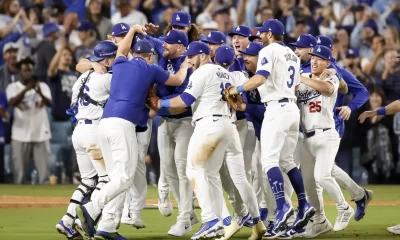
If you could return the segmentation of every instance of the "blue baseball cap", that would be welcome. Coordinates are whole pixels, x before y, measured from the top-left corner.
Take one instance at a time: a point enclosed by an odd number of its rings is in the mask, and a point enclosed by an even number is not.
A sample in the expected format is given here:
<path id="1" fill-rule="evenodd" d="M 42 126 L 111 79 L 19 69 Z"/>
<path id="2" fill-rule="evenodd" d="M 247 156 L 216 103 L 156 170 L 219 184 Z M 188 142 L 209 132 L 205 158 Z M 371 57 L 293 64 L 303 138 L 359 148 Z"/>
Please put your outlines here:
<path id="1" fill-rule="evenodd" d="M 167 35 L 164 40 L 166 43 L 173 44 L 181 44 L 187 47 L 188 43 L 188 38 L 185 32 L 178 30 L 172 30 L 168 32 Z"/>
<path id="2" fill-rule="evenodd" d="M 326 47 L 330 49 L 331 49 L 333 45 L 333 41 L 332 40 L 329 36 L 324 35 L 320 35 L 316 37 L 317 43 L 319 45 L 325 46 Z"/>
<path id="3" fill-rule="evenodd" d="M 375 33 L 378 33 L 378 28 L 376 22 L 372 19 L 369 20 L 369 21 L 364 24 L 364 28 L 368 27 L 372 29 Z"/>
<path id="4" fill-rule="evenodd" d="M 217 48 L 215 54 L 216 54 L 215 59 L 215 61 L 219 64 L 223 66 L 227 66 L 232 64 L 234 62 L 235 58 L 234 50 L 232 47 L 225 45 L 226 46 L 221 46 Z"/>
<path id="5" fill-rule="evenodd" d="M 188 45 L 187 50 L 183 55 L 186 56 L 191 56 L 195 55 L 202 54 L 210 55 L 210 50 L 207 44 L 203 42 L 199 41 L 196 41 L 192 42 Z"/>
<path id="6" fill-rule="evenodd" d="M 171 25 L 174 26 L 188 27 L 191 23 L 191 17 L 188 12 L 182 11 L 177 11 L 173 13 L 172 18 Z"/>
<path id="7" fill-rule="evenodd" d="M 139 40 L 134 46 L 134 52 L 137 53 L 154 53 L 154 47 L 152 43 L 145 39 L 141 39 L 143 40 Z"/>
<path id="8" fill-rule="evenodd" d="M 61 31 L 60 30 L 57 23 L 51 22 L 44 24 L 43 27 L 42 32 L 43 30 L 43 37 L 45 38 L 52 33 L 57 32 Z"/>
<path id="9" fill-rule="evenodd" d="M 233 31 L 232 31 L 227 34 L 232 37 L 235 35 L 238 35 L 246 37 L 250 37 L 252 34 L 251 29 L 249 27 L 242 25 L 237 26 Z"/>
<path id="10" fill-rule="evenodd" d="M 134 47 L 137 42 L 146 38 L 145 37 L 143 34 L 139 33 L 135 33 L 135 34 L 132 41 L 131 48 L 134 52 Z"/>
<path id="11" fill-rule="evenodd" d="M 263 47 L 263 45 L 261 43 L 257 42 L 250 42 L 246 49 L 244 50 L 239 50 L 239 52 L 245 54 L 245 55 L 258 56 L 259 53 Z"/>
<path id="12" fill-rule="evenodd" d="M 207 37 L 201 38 L 201 42 L 202 41 L 206 43 L 217 44 L 225 44 L 226 42 L 226 36 L 223 32 L 217 31 L 211 31 L 208 35 Z"/>
<path id="13" fill-rule="evenodd" d="M 113 24 L 112 31 L 111 35 L 115 37 L 116 36 L 122 35 L 123 34 L 127 34 L 129 32 L 130 28 L 130 26 L 128 24 L 124 23 L 118 23 L 114 25 Z"/>
<path id="14" fill-rule="evenodd" d="M 332 54 L 330 48 L 326 47 L 322 45 L 318 45 L 316 46 L 315 46 L 312 53 L 308 53 L 310 54 L 308 55 L 315 56 L 322 58 L 322 59 L 330 61 L 332 58 Z"/>
<path id="15" fill-rule="evenodd" d="M 349 49 L 345 52 L 345 56 L 346 58 L 351 57 L 357 57 L 355 58 L 359 57 L 359 53 L 358 49 Z"/>
<path id="16" fill-rule="evenodd" d="M 300 35 L 295 43 L 290 43 L 290 45 L 300 48 L 306 48 L 315 47 L 317 45 L 317 41 L 314 36 L 313 36 L 310 34 L 303 34 L 301 35 Z"/>
<path id="17" fill-rule="evenodd" d="M 261 33 L 264 32 L 271 32 L 272 34 L 279 35 L 284 35 L 285 30 L 284 26 L 279 20 L 275 19 L 268 19 L 270 20 L 266 20 L 261 27 L 255 27 L 255 29 Z"/>
<path id="18" fill-rule="evenodd" d="M 258 30 L 256 34 L 249 37 L 249 41 L 252 42 L 256 39 L 261 39 L 261 34 Z"/>
<path id="19" fill-rule="evenodd" d="M 95 46 L 93 50 L 94 55 L 88 58 L 88 60 L 94 62 L 98 62 L 103 60 L 107 58 L 115 57 L 117 52 L 118 46 L 113 42 L 109 40 L 104 40 L 106 41 L 102 41 Z"/>
<path id="20" fill-rule="evenodd" d="M 94 23 L 90 21 L 86 20 L 82 20 L 79 24 L 76 30 L 79 31 L 83 31 L 94 30 L 96 27 Z"/>

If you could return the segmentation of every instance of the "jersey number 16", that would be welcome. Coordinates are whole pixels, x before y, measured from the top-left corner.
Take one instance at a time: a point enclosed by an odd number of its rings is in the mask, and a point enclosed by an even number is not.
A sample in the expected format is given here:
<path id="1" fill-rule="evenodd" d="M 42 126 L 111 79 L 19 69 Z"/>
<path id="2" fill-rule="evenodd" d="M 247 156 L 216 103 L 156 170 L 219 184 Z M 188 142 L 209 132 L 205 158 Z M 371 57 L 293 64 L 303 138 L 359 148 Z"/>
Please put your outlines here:
<path id="1" fill-rule="evenodd" d="M 226 101 L 224 90 L 230 86 L 232 85 L 228 82 L 226 84 L 225 82 L 225 86 L 222 82 L 220 85 L 221 91 L 221 99 L 222 101 Z"/>

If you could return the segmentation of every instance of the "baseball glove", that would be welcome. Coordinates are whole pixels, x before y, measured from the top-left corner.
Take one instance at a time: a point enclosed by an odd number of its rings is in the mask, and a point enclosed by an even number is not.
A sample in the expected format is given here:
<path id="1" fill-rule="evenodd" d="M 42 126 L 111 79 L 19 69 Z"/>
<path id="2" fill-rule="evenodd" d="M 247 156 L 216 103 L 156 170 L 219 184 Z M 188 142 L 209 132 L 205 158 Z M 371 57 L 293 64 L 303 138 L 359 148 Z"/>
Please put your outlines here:
<path id="1" fill-rule="evenodd" d="M 224 92 L 225 98 L 230 108 L 236 111 L 237 111 L 242 103 L 244 103 L 242 96 L 239 94 L 231 95 L 229 94 L 229 90 L 232 88 L 234 88 L 234 86 L 230 86 L 224 90 Z"/>
<path id="2" fill-rule="evenodd" d="M 156 93 L 157 92 L 157 88 L 156 84 L 153 84 L 149 89 L 146 103 L 147 107 L 156 111 L 160 110 L 157 108 L 159 98 Z"/>

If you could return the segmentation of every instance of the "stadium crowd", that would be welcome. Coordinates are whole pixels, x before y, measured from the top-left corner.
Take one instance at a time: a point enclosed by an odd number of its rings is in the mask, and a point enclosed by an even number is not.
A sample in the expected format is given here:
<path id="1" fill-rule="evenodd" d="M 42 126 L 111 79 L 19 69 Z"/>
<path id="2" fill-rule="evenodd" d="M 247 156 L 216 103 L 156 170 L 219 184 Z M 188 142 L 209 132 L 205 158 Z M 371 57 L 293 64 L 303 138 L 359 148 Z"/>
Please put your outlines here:
<path id="1" fill-rule="evenodd" d="M 258 0 L 91 0 L 0 0 L 0 114 L 3 120 L 0 126 L 0 181 L 19 184 L 29 182 L 43 184 L 50 182 L 67 183 L 72 181 L 76 167 L 71 139 L 72 125 L 66 111 L 71 103 L 72 87 L 79 76 L 75 68 L 77 61 L 93 54 L 93 47 L 101 40 L 108 39 L 114 24 L 123 22 L 129 25 L 152 23 L 159 26 L 154 34 L 157 38 L 169 31 L 172 14 L 179 9 L 189 13 L 191 18 L 191 31 L 188 35 L 191 40 L 200 40 L 200 34 L 206 35 L 211 31 L 216 30 L 227 33 L 241 24 L 253 28 L 262 24 L 265 20 L 275 18 L 284 23 L 286 32 L 284 43 L 293 43 L 302 34 L 327 35 L 332 38 L 333 55 L 339 65 L 351 71 L 370 92 L 370 100 L 346 122 L 346 130 L 336 160 L 338 165 L 358 182 L 365 184 L 384 184 L 399 183 L 400 169 L 400 115 L 371 118 L 366 124 L 359 124 L 357 118 L 362 111 L 379 108 L 397 99 L 400 94 L 400 65 L 398 60 L 400 39 L 400 4 L 396 0 L 284 0 L 278 1 Z M 153 119 L 153 132 L 148 156 L 146 160 L 148 183 L 156 184 L 159 171 L 159 160 L 157 144 L 157 129 L 159 117 Z M 40 102 L 22 102 L 24 94 L 36 95 L 32 88 L 44 99 Z M 228 37 L 227 44 L 241 44 Z M 351 95 L 347 95 L 346 103 L 350 101 Z"/>

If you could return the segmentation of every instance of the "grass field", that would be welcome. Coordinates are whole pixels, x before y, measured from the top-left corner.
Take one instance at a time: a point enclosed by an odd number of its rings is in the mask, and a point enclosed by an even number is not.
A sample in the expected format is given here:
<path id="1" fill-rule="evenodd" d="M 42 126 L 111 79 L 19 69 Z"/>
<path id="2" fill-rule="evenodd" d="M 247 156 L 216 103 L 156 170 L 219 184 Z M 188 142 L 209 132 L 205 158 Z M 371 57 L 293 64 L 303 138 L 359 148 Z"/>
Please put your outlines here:
<path id="1" fill-rule="evenodd" d="M 14 208 L 10 208 L 3 204 L 4 199 L 10 196 L 38 196 L 53 197 L 63 197 L 58 204 L 63 204 L 69 198 L 75 187 L 71 185 L 50 186 L 10 185 L 0 185 L 0 240 L 6 240 L 10 239 L 15 240 L 52 240 L 65 239 L 63 236 L 58 234 L 55 229 L 56 224 L 66 211 L 66 205 L 63 207 L 36 207 Z M 317 239 L 372 239 L 377 240 L 396 239 L 400 239 L 400 236 L 396 236 L 392 235 L 386 231 L 387 227 L 400 223 L 400 186 L 368 186 L 368 188 L 373 190 L 375 194 L 365 218 L 358 222 L 352 220 L 348 228 L 343 231 L 335 233 L 331 232 Z M 167 218 L 162 216 L 157 209 L 146 209 L 143 213 L 144 220 L 147 225 L 145 229 L 137 230 L 125 225 L 120 228 L 120 233 L 124 236 L 130 239 L 177 239 L 166 234 L 169 229 L 175 222 L 177 211 L 175 208 L 173 216 Z M 327 195 L 324 200 L 327 200 L 326 211 L 328 217 L 333 225 L 337 211 Z M 250 234 L 250 229 L 244 228 L 234 239 L 247 239 Z M 148 199 L 157 200 L 157 192 L 155 188 L 149 187 Z M 193 232 L 199 229 L 200 224 L 196 224 L 194 228 Z M 190 239 L 190 235 L 187 236 L 179 239 Z M 350 200 L 349 195 L 345 193 L 346 199 Z M 199 217 L 200 211 L 196 210 Z M 352 203 L 352 207 L 356 206 Z"/>

